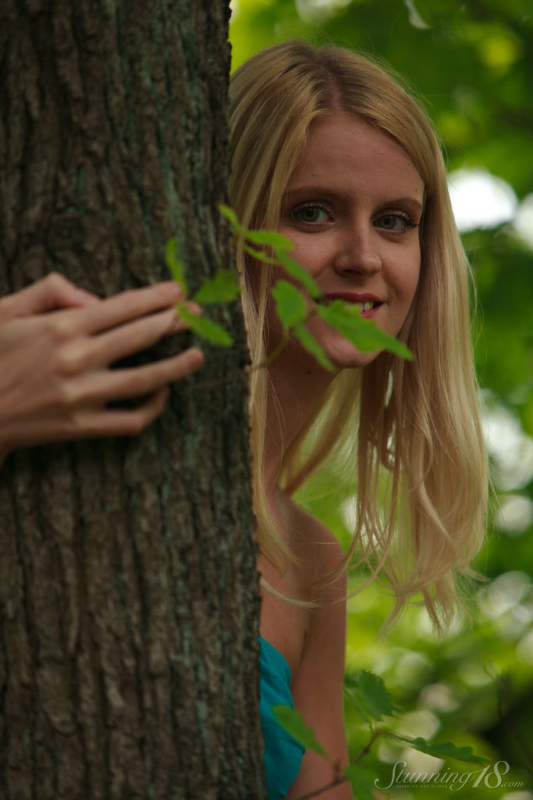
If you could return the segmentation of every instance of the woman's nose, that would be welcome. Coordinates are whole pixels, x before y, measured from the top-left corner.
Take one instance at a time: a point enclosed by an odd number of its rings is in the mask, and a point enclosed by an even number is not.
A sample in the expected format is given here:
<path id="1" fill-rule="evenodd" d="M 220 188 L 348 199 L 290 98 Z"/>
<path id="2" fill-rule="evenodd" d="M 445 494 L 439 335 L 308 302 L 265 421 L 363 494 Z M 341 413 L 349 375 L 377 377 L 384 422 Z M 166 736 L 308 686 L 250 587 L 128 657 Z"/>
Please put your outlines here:
<path id="1" fill-rule="evenodd" d="M 380 271 L 382 267 L 381 257 L 375 248 L 373 241 L 372 230 L 349 228 L 339 240 L 336 256 L 333 265 L 335 270 L 340 273 L 352 273 L 366 275 L 372 275 Z"/>

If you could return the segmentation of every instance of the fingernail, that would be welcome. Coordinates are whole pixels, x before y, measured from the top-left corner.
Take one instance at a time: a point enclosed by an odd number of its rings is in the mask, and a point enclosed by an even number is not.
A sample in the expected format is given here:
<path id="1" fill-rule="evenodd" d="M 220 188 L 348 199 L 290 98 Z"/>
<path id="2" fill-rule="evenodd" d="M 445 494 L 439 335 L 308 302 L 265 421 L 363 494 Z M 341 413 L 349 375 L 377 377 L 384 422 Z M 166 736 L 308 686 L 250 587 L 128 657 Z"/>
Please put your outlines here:
<path id="1" fill-rule="evenodd" d="M 202 351 L 198 349 L 194 348 L 188 351 L 187 357 L 190 367 L 195 368 L 201 365 L 204 359 L 204 355 Z"/>
<path id="2" fill-rule="evenodd" d="M 177 282 L 173 281 L 170 284 L 171 290 L 174 295 L 178 297 L 182 296 L 183 292 L 181 287 Z"/>
<path id="3" fill-rule="evenodd" d="M 202 308 L 196 303 L 192 302 L 188 302 L 186 305 L 187 309 L 190 313 L 194 315 L 199 316 L 202 314 Z"/>
<path id="4" fill-rule="evenodd" d="M 76 293 L 77 297 L 85 304 L 91 303 L 95 303 L 99 302 L 99 298 L 93 294 L 89 292 L 82 289 L 78 289 Z"/>

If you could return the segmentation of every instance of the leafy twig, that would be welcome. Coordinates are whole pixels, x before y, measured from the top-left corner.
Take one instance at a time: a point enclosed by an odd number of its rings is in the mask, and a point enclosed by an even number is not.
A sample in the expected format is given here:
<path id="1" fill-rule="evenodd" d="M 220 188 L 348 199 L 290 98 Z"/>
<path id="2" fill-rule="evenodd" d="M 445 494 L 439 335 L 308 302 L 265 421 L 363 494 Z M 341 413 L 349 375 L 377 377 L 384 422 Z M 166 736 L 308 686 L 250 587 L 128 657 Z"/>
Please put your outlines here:
<path id="1" fill-rule="evenodd" d="M 271 291 L 276 302 L 276 310 L 284 331 L 283 339 L 265 363 L 257 368 L 268 366 L 279 354 L 291 338 L 297 339 L 304 348 L 313 355 L 321 366 L 330 371 L 334 370 L 323 349 L 305 324 L 317 314 L 362 352 L 369 352 L 386 349 L 404 358 L 412 358 L 408 349 L 398 340 L 383 333 L 373 321 L 362 317 L 357 305 L 350 307 L 338 299 L 325 306 L 316 302 L 321 296 L 321 291 L 313 277 L 288 254 L 295 246 L 277 231 L 250 230 L 241 225 L 232 209 L 221 205 L 220 211 L 231 223 L 233 230 L 232 243 L 242 241 L 244 251 L 256 260 L 282 268 L 294 283 L 282 280 L 277 280 Z M 232 301 L 237 297 L 240 291 L 236 274 L 231 270 L 223 270 L 216 273 L 213 279 L 203 284 L 192 299 L 202 305 Z M 181 301 L 178 305 L 178 311 L 192 331 L 215 345 L 231 346 L 233 341 L 230 335 L 212 320 L 190 314 Z M 166 263 L 173 277 L 182 288 L 184 299 L 189 296 L 185 267 L 179 257 L 175 239 L 170 239 L 166 246 Z M 310 312 L 309 305 L 301 291 L 305 291 L 312 304 Z"/>

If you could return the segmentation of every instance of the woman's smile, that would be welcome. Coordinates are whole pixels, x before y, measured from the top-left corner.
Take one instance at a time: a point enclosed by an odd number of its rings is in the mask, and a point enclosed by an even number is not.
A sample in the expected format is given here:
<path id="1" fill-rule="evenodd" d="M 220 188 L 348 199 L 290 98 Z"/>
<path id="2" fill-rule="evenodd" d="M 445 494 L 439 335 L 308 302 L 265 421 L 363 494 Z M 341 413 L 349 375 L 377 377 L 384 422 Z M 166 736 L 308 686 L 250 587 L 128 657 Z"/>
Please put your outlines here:
<path id="1" fill-rule="evenodd" d="M 383 302 L 378 298 L 367 293 L 362 294 L 346 291 L 340 292 L 333 292 L 323 295 L 315 301 L 321 305 L 329 305 L 335 300 L 339 299 L 348 305 L 358 305 L 361 315 L 366 318 L 373 318 L 374 313 Z"/>

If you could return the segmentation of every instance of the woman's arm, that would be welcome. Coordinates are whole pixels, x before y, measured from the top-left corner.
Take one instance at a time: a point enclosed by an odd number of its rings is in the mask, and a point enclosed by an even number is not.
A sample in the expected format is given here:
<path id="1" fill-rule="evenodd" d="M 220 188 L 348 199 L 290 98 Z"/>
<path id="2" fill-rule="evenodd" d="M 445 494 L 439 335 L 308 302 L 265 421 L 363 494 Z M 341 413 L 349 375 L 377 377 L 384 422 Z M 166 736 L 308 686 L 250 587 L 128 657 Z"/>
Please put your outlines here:
<path id="1" fill-rule="evenodd" d="M 161 413 L 168 394 L 168 384 L 193 372 L 203 362 L 203 353 L 194 347 L 178 355 L 149 364 L 126 369 L 110 369 L 112 363 L 150 347 L 164 337 L 184 329 L 186 325 L 177 318 L 175 306 L 180 294 L 177 285 L 170 281 L 136 290 L 130 290 L 103 300 L 79 289 L 59 274 L 53 274 L 29 287 L 0 299 L 0 457 L 18 447 L 78 438 L 137 434 Z M 150 395 L 134 409 L 108 409 L 108 402 Z"/>
<path id="2" fill-rule="evenodd" d="M 343 711 L 343 691 L 346 627 L 346 572 L 334 582 L 321 590 L 319 605 L 313 612 L 299 668 L 291 687 L 296 710 L 302 713 L 307 724 L 313 727 L 317 739 L 331 757 L 331 762 L 308 750 L 304 755 L 301 769 L 286 798 L 291 800 L 316 790 L 331 783 L 334 778 L 334 762 L 343 767 L 348 766 L 348 760 Z M 342 557 L 342 551 L 333 535 L 319 521 L 313 520 L 313 537 L 317 540 L 313 547 L 314 552 L 310 562 L 317 565 L 313 577 L 321 577 L 337 566 Z M 351 786 L 347 781 L 318 796 L 333 800 L 353 800 Z"/>

